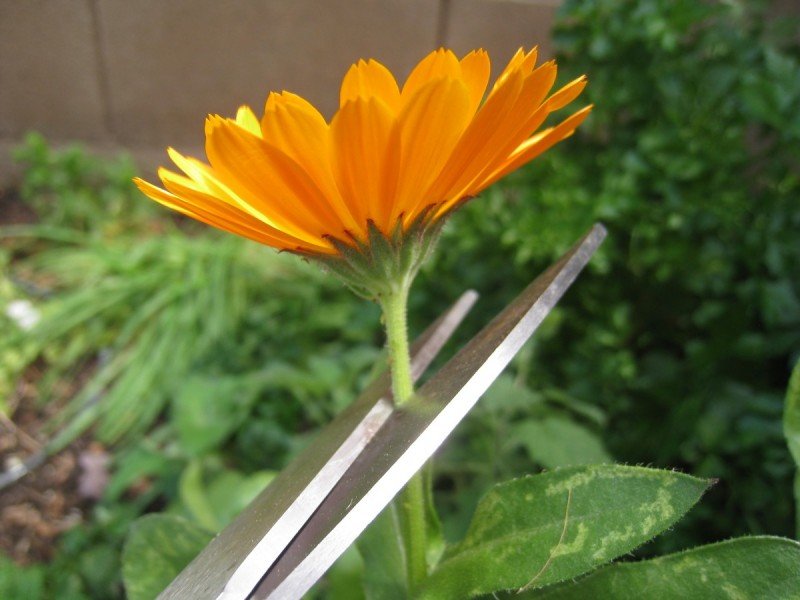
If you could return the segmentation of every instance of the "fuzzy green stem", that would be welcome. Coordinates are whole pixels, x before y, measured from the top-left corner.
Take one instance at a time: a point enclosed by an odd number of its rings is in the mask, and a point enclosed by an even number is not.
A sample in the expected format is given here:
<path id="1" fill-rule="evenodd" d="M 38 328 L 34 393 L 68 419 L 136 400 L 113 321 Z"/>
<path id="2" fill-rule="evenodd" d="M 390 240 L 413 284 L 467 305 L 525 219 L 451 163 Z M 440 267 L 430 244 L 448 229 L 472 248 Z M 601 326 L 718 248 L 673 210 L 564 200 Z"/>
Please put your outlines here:
<path id="1" fill-rule="evenodd" d="M 406 553 L 407 567 L 407 578 L 409 593 L 413 592 L 427 576 L 427 562 L 426 558 L 427 538 L 425 508 L 425 491 L 423 473 L 420 471 L 413 476 L 402 491 L 399 499 L 400 505 L 400 520 Z"/>
<path id="2" fill-rule="evenodd" d="M 399 285 L 396 290 L 382 297 L 380 302 L 383 310 L 392 380 L 392 388 L 395 405 L 402 406 L 413 394 L 413 383 L 411 372 L 407 327 L 407 313 L 408 285 Z"/>
<path id="3" fill-rule="evenodd" d="M 427 546 L 425 486 L 422 471 L 413 476 L 397 499 L 407 564 L 407 579 L 409 591 L 413 591 L 427 576 L 426 550 Z M 380 302 L 384 315 L 392 380 L 393 397 L 397 406 L 402 406 L 413 394 L 407 327 L 407 304 L 409 285 L 404 282 L 389 294 L 382 297 Z"/>

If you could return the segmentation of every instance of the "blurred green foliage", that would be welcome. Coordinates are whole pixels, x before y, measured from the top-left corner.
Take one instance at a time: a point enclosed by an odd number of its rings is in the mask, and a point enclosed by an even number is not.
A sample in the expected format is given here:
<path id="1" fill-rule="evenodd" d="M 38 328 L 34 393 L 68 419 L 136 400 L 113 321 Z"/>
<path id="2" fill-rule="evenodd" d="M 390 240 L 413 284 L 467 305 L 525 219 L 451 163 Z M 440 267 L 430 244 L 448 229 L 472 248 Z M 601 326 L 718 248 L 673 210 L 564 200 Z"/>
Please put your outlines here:
<path id="1" fill-rule="evenodd" d="M 411 329 L 417 333 L 468 286 L 481 292 L 481 300 L 450 348 L 467 338 L 598 219 L 611 233 L 588 269 L 526 349 L 459 428 L 438 458 L 436 485 L 445 533 L 451 540 L 463 534 L 480 497 L 491 483 L 541 468 L 610 460 L 675 468 L 722 480 L 693 512 L 645 553 L 681 548 L 745 533 L 793 534 L 792 464 L 781 431 L 784 390 L 800 344 L 800 49 L 767 20 L 760 3 L 703 3 L 692 0 L 568 0 L 561 8 L 555 39 L 563 81 L 587 72 L 591 82 L 582 100 L 596 104 L 593 115 L 574 137 L 460 210 L 445 229 L 439 250 L 411 291 Z M 0 597 L 112 598 L 120 596 L 119 555 L 125 533 L 136 515 L 159 509 L 213 533 L 364 386 L 381 355 L 379 311 L 301 261 L 185 222 L 154 208 L 134 191 L 127 162 L 101 162 L 75 149 L 57 153 L 32 136 L 16 154 L 28 167 L 20 191 L 40 217 L 40 225 L 0 231 L 0 309 L 16 299 L 30 300 L 43 316 L 36 328 L 0 338 L 0 390 L 9 389 L 31 361 L 42 358 L 51 369 L 40 386 L 45 401 L 58 381 L 88 375 L 89 384 L 77 392 L 53 430 L 60 445 L 91 425 L 95 436 L 115 445 L 112 481 L 88 524 L 65 535 L 54 563 L 21 569 L 0 561 Z M 342 599 L 361 563 L 349 554 L 321 592 Z M 0 310 L 0 326 L 11 332 L 15 324 Z M 243 497 L 221 494 L 235 482 Z M 101 571 L 92 556 L 110 562 Z"/>
<path id="2" fill-rule="evenodd" d="M 576 145 L 570 159 L 582 167 L 583 186 L 593 200 L 596 216 L 610 225 L 613 284 L 581 289 L 583 296 L 603 303 L 570 319 L 573 334 L 583 337 L 571 359 L 553 359 L 550 365 L 572 381 L 570 387 L 613 411 L 608 440 L 618 459 L 682 467 L 699 476 L 719 477 L 723 483 L 669 541 L 682 546 L 748 532 L 792 535 L 791 466 L 779 428 L 783 397 L 791 365 L 800 350 L 800 125 L 800 49 L 796 38 L 784 40 L 770 34 L 770 24 L 758 3 L 710 3 L 663 1 L 637 3 L 633 8 L 609 1 L 566 3 L 557 39 L 567 68 L 593 74 L 588 99 L 599 106 L 586 143 Z M 612 373 L 616 363 L 619 377 L 591 377 L 591 373 Z"/>
<path id="3" fill-rule="evenodd" d="M 54 153 L 42 135 L 30 132 L 26 137 L 25 142 L 12 152 L 13 159 L 25 167 L 25 176 L 18 190 L 20 195 L 34 210 L 40 222 L 48 225 L 67 226 L 85 233 L 100 232 L 99 224 L 116 228 L 129 228 L 131 224 L 152 211 L 152 206 L 139 202 L 137 189 L 130 185 L 130 179 L 137 174 L 135 165 L 129 157 L 124 155 L 112 160 L 98 161 L 87 154 L 80 145 L 75 144 Z"/>
<path id="4" fill-rule="evenodd" d="M 121 579 L 121 541 L 126 536 L 132 522 L 141 510 L 140 506 L 134 505 L 116 504 L 112 506 L 99 505 L 94 509 L 88 522 L 65 533 L 59 541 L 57 554 L 50 563 L 19 566 L 0 553 L 0 597 L 10 599 L 46 600 L 44 599 L 73 600 L 119 598 L 124 597 Z"/>
<path id="5" fill-rule="evenodd" d="M 482 302 L 498 306 L 597 219 L 607 224 L 610 236 L 546 330 L 536 336 L 527 379 L 536 390 L 558 389 L 560 393 L 608 411 L 604 438 L 616 460 L 681 468 L 696 475 L 722 479 L 704 503 L 660 543 L 667 550 L 748 532 L 793 535 L 792 464 L 782 439 L 780 419 L 789 370 L 800 350 L 800 48 L 796 40 L 784 40 L 773 29 L 758 3 L 708 3 L 689 0 L 583 0 L 563 4 L 555 36 L 563 81 L 588 72 L 590 81 L 582 100 L 596 107 L 577 135 L 468 206 L 452 220 L 430 280 L 419 282 L 432 298 L 447 297 L 451 290 L 469 284 L 483 292 Z"/>
<path id="6" fill-rule="evenodd" d="M 45 299 L 40 303 L 41 319 L 31 331 L 21 330 L 0 342 L 0 348 L 31 344 L 30 355 L 47 358 L 51 377 L 59 378 L 90 360 L 94 376 L 72 402 L 67 414 L 83 414 L 75 427 L 99 421 L 95 433 L 104 443 L 142 434 L 162 411 L 169 397 L 184 385 L 190 372 L 236 371 L 243 359 L 247 369 L 258 363 L 252 352 L 264 353 L 264 364 L 290 333 L 291 327 L 277 327 L 282 319 L 296 324 L 310 307 L 321 301 L 331 284 L 308 265 L 231 237 L 192 237 L 174 229 L 151 236 L 105 238 L 83 237 L 66 230 L 34 226 L 8 232 L 24 242 L 51 242 L 17 264 L 16 275 L 34 288 L 38 281 L 49 281 Z M 305 320 L 310 335 L 330 332 L 340 324 L 337 315 L 326 314 Z M 292 374 L 284 372 L 256 382 L 279 388 Z M 315 419 L 320 423 L 326 415 L 325 409 L 315 409 Z M 325 355 L 307 358 L 322 368 Z M 246 324 L 260 318 L 257 333 Z M 340 340 L 342 350 L 348 336 Z M 95 401 L 102 391 L 103 402 Z M 280 365 L 269 364 L 274 372 Z M 337 368 L 348 368 L 346 361 Z"/>
<path id="7" fill-rule="evenodd" d="M 794 477 L 794 492 L 796 508 L 795 515 L 797 531 L 797 537 L 800 538 L 800 359 L 793 369 L 786 395 L 783 419 L 783 427 L 788 447 L 797 468 Z"/>
<path id="8" fill-rule="evenodd" d="M 76 165 L 91 165 L 91 172 L 107 172 L 106 162 L 74 149 L 64 151 L 38 147 L 41 139 L 31 135 L 16 155 L 33 156 L 49 169 L 27 166 L 23 186 L 31 173 L 43 189 L 57 189 L 63 202 L 84 202 L 82 193 L 93 190 L 96 209 L 89 220 L 75 217 L 80 211 L 64 208 L 60 221 L 44 218 L 37 225 L 0 228 L 3 268 L 0 284 L 0 313 L 5 333 L 0 339 L 0 384 L 9 390 L 35 360 L 48 367 L 38 384 L 40 402 L 63 401 L 63 382 L 81 382 L 49 427 L 52 435 L 47 451 L 56 452 L 90 428 L 92 437 L 114 446 L 113 478 L 87 524 L 64 535 L 57 559 L 51 564 L 20 569 L 6 561 L 0 564 L 0 597 L 17 597 L 30 586 L 39 586 L 24 597 L 110 598 L 121 597 L 120 556 L 123 540 L 134 518 L 153 509 L 165 510 L 212 533 L 225 525 L 308 440 L 312 433 L 352 400 L 381 359 L 378 308 L 357 299 L 316 268 L 290 256 L 149 209 L 149 202 L 135 193 L 127 172 L 117 171 L 118 179 L 75 180 L 64 174 Z M 120 188 L 147 208 L 137 218 L 101 211 L 105 196 Z M 20 301 L 29 303 L 40 319 L 30 328 L 7 314 L 8 306 Z M 76 564 L 97 552 L 112 561 L 100 574 Z"/>

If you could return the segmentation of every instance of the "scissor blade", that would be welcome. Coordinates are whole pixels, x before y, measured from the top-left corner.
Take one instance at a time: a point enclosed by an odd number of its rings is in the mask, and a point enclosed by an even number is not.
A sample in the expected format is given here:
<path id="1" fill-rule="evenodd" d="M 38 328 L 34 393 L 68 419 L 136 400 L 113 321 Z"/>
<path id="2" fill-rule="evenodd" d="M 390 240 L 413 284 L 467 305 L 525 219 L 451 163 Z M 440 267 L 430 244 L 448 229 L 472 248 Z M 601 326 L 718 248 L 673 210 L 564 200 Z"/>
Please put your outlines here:
<path id="1" fill-rule="evenodd" d="M 406 404 L 392 413 L 380 432 L 358 457 L 256 589 L 252 598 L 289 600 L 300 598 L 389 503 L 408 481 L 427 461 L 534 332 L 589 260 L 605 236 L 605 228 L 596 224 L 570 251 L 536 280 L 433 377 Z"/>
<path id="2" fill-rule="evenodd" d="M 193 560 L 160 595 L 159 599 L 206 599 L 245 600 L 268 569 L 283 551 L 369 441 L 385 422 L 392 410 L 389 375 L 385 372 L 369 386 L 358 399 L 321 431 L 312 443 L 291 462 L 252 503 Z M 477 298 L 475 291 L 467 291 L 417 339 L 412 348 L 412 376 L 416 379 L 424 372 L 471 308 Z"/>

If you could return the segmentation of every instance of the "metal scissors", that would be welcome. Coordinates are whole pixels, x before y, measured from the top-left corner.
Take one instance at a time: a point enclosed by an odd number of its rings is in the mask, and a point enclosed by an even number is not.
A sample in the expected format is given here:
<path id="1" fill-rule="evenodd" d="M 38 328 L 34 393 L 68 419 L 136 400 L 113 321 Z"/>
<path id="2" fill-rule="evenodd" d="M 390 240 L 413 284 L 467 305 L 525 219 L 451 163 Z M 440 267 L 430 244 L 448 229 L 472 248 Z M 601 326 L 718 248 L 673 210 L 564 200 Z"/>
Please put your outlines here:
<path id="1" fill-rule="evenodd" d="M 384 372 L 360 397 L 320 432 L 316 439 L 283 470 L 248 507 L 205 548 L 160 595 L 159 599 L 213 600 L 288 599 L 301 598 L 378 515 L 434 453 L 540 325 L 591 258 L 607 233 L 603 225 L 596 224 L 581 240 L 536 279 L 435 374 L 399 409 L 392 404 L 389 375 Z M 468 290 L 416 340 L 412 348 L 412 370 L 415 381 L 424 372 L 477 299 L 477 293 Z"/>

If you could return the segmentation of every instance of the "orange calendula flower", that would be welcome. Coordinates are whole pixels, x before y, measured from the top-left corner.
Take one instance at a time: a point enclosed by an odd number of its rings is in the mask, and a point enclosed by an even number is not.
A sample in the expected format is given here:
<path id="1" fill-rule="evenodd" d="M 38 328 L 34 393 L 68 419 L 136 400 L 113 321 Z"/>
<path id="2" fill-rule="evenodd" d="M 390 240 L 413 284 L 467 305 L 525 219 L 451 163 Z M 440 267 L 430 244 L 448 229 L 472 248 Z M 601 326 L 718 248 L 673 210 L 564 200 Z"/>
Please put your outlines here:
<path id="1" fill-rule="evenodd" d="M 459 60 L 453 52 L 443 49 L 430 53 L 416 66 L 401 87 L 388 69 L 375 60 L 359 61 L 345 74 L 340 93 L 340 108 L 329 123 L 307 100 L 287 92 L 270 94 L 260 120 L 248 106 L 242 106 L 234 119 L 209 115 L 205 127 L 207 164 L 169 149 L 169 156 L 183 173 L 159 169 L 165 190 L 137 178 L 135 183 L 149 197 L 177 211 L 211 225 L 270 246 L 316 258 L 338 259 L 353 251 L 364 254 L 380 233 L 392 250 L 409 235 L 438 229 L 444 217 L 463 202 L 573 133 L 592 107 L 577 111 L 556 126 L 537 131 L 549 114 L 576 99 L 587 83 L 582 76 L 551 94 L 557 69 L 553 60 L 536 66 L 537 51 L 518 51 L 486 95 L 490 71 L 489 57 L 484 50 L 475 50 Z"/>

